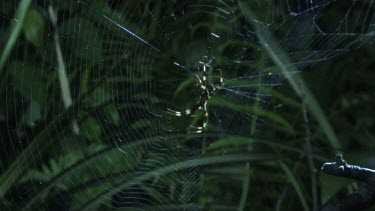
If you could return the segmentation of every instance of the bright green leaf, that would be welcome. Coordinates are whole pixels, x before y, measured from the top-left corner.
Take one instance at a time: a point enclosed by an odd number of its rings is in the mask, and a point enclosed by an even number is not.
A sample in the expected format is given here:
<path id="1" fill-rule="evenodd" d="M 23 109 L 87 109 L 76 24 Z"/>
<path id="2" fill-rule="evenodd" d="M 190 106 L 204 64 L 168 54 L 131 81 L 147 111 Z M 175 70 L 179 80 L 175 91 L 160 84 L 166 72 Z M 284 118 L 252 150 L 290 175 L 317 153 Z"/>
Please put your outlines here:
<path id="1" fill-rule="evenodd" d="M 42 40 L 43 40 L 44 26 L 44 21 L 42 16 L 38 11 L 34 9 L 30 9 L 27 14 L 23 26 L 23 32 L 27 40 L 32 43 L 35 47 L 39 47 Z"/>
<path id="2" fill-rule="evenodd" d="M 80 129 L 82 136 L 83 136 L 88 139 L 94 141 L 98 141 L 100 140 L 102 131 L 101 132 L 101 127 L 98 121 L 94 118 L 91 117 L 87 119 L 80 125 Z"/>
<path id="3" fill-rule="evenodd" d="M 45 101 L 46 95 L 46 87 L 44 82 L 45 78 L 39 70 L 38 68 L 33 68 L 34 65 L 24 62 L 18 61 L 14 61 L 10 66 L 10 70 L 9 72 L 13 82 L 16 89 L 21 95 L 30 99 L 40 104 Z"/>
<path id="4" fill-rule="evenodd" d="M 66 48 L 75 50 L 71 51 L 76 57 L 93 62 L 90 64 L 93 64 L 101 61 L 101 36 L 99 32 L 98 28 L 95 27 L 93 23 L 87 20 L 80 18 L 74 18 L 67 21 L 62 24 L 63 25 L 58 26 L 59 34 L 65 34 L 66 36 L 61 37 L 60 41 L 61 45 L 64 49 L 61 51 L 65 52 Z"/>
<path id="5" fill-rule="evenodd" d="M 113 105 L 109 105 L 106 109 L 107 118 L 111 121 L 110 122 L 118 126 L 120 123 L 120 119 L 119 114 L 115 106 Z"/>
<path id="6" fill-rule="evenodd" d="M 329 175 L 324 174 L 320 174 L 320 178 L 321 186 L 320 184 L 321 190 L 321 200 L 323 204 L 327 203 L 336 193 L 345 188 L 351 183 L 354 182 L 349 179 L 346 178 L 336 177 Z"/>

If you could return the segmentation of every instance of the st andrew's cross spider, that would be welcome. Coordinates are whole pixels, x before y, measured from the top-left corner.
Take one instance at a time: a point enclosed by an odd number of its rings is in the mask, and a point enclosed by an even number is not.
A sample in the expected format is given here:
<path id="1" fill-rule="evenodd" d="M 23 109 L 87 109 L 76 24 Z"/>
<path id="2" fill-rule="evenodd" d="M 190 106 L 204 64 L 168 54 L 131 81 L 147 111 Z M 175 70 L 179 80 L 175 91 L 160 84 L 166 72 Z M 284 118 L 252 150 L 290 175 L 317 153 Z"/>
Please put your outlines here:
<path id="1" fill-rule="evenodd" d="M 200 121 L 202 125 L 196 126 L 191 125 L 190 127 L 194 128 L 194 130 L 189 130 L 188 133 L 200 133 L 207 129 L 208 119 L 207 102 L 210 97 L 214 96 L 219 89 L 220 89 L 223 84 L 222 70 L 218 69 L 220 76 L 220 77 L 219 81 L 208 84 L 207 73 L 207 63 L 205 63 L 205 56 L 203 59 L 203 66 L 202 79 L 197 75 L 195 75 L 198 81 L 201 91 L 201 93 L 199 101 L 192 107 L 183 111 L 178 111 L 167 108 L 166 111 L 168 113 L 179 117 L 188 116 L 192 117 L 195 111 L 199 110 L 203 110 L 203 119 Z"/>

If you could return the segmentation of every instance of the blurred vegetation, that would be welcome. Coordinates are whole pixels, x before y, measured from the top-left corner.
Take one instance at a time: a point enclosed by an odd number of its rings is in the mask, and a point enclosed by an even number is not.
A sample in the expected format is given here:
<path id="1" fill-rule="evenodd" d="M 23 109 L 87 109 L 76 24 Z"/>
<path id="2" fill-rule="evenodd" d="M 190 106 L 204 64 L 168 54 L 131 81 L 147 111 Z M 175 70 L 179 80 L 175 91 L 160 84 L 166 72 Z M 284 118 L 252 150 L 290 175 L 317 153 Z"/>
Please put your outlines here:
<path id="1" fill-rule="evenodd" d="M 106 210 L 117 208 L 156 210 L 200 209 L 205 210 L 311 210 L 313 203 L 306 137 L 311 138 L 315 168 L 319 171 L 321 163 L 333 159 L 337 152 L 343 152 L 349 163 L 375 168 L 374 153 L 374 117 L 375 95 L 374 50 L 370 36 L 364 36 L 365 21 L 347 18 L 348 32 L 354 34 L 347 40 L 341 31 L 325 37 L 308 27 L 309 14 L 284 14 L 285 5 L 277 1 L 253 2 L 238 4 L 228 1 L 226 14 L 214 7 L 215 1 L 103 1 L 37 1 L 23 0 L 16 4 L 10 0 L 1 5 L 0 51 L 0 95 L 3 102 L 0 106 L 0 172 L 0 209 L 77 210 L 91 209 Z M 192 107 L 199 98 L 200 89 L 195 75 L 201 76 L 203 56 L 210 61 L 207 65 L 210 84 L 219 80 L 218 68 L 223 69 L 224 85 L 208 102 L 208 130 L 201 134 L 185 134 L 190 125 L 200 126 L 204 112 L 198 110 L 193 118 L 180 118 L 169 115 L 161 108 L 168 107 L 179 110 Z M 367 1 L 359 3 L 362 7 L 351 7 L 352 1 L 332 3 L 323 8 L 318 23 L 325 30 L 336 29 L 341 22 L 335 17 L 346 17 L 348 10 L 366 20 L 363 13 L 374 14 L 374 7 Z M 361 184 L 341 178 L 335 178 L 318 173 L 319 205 L 351 193 Z M 316 53 L 324 59 L 311 65 L 307 62 L 314 59 L 303 52 Z M 303 101 L 307 104 L 309 123 L 303 117 Z M 290 7 L 306 11 L 300 4 L 288 1 Z M 51 11 L 56 11 L 56 26 L 52 18 Z M 311 129 L 311 135 L 306 134 L 306 125 Z M 211 32 L 219 33 L 220 39 L 213 36 Z"/>

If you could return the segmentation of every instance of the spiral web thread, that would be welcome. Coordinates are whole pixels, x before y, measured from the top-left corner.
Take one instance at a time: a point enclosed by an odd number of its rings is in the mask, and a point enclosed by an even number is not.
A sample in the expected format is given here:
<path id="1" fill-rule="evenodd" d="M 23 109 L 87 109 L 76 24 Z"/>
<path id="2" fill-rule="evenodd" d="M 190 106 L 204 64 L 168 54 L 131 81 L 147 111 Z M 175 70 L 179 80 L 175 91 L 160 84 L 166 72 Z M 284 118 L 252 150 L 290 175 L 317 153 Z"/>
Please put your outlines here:
<path id="1" fill-rule="evenodd" d="M 266 108 L 270 89 L 281 84 L 284 79 L 304 70 L 308 67 L 365 45 L 372 44 L 374 35 L 374 6 L 371 0 L 327 1 L 298 0 L 266 1 L 252 1 L 246 5 L 253 10 L 256 19 L 249 20 L 239 2 L 230 0 L 206 1 L 55 1 L 38 1 L 31 5 L 27 17 L 42 21 L 44 31 L 39 39 L 32 39 L 25 27 L 1 73 L 7 80 L 2 81 L 1 92 L 3 100 L 1 122 L 4 128 L 0 135 L 2 145 L 1 170 L 4 174 L 1 181 L 3 206 L 11 209 L 15 207 L 28 208 L 55 206 L 72 209 L 109 208 L 162 209 L 200 209 L 198 202 L 200 195 L 205 193 L 203 180 L 205 168 L 210 166 L 230 165 L 264 157 L 250 157 L 246 153 L 233 155 L 205 157 L 207 144 L 216 139 L 231 135 L 248 137 L 256 134 L 248 131 L 255 119 L 260 126 L 268 116 L 255 108 Z M 195 75 L 202 77 L 203 64 L 208 68 L 207 80 L 211 83 L 218 80 L 218 67 L 223 71 L 224 83 L 216 95 L 208 100 L 208 125 L 203 134 L 185 134 L 190 125 L 199 125 L 202 120 L 202 112 L 184 117 L 176 117 L 165 112 L 165 108 L 181 110 L 194 106 L 200 97 L 200 92 Z M 274 38 L 286 53 L 286 66 L 294 70 L 284 75 L 270 59 L 257 35 L 259 29 L 265 32 L 265 36 Z M 17 4 L 3 1 L 0 5 L 2 9 L 1 34 L 2 46 L 12 25 Z M 73 103 L 67 107 L 61 93 L 58 62 L 63 62 Z M 57 11 L 57 24 L 54 30 L 48 11 L 50 7 Z M 338 17 L 334 16 L 336 8 L 345 8 L 346 13 Z M 62 59 L 57 58 L 57 42 L 61 45 Z M 276 123 L 287 129 L 288 124 L 281 121 Z M 334 18 L 329 25 L 324 21 Z M 49 199 L 53 204 L 45 204 Z"/>

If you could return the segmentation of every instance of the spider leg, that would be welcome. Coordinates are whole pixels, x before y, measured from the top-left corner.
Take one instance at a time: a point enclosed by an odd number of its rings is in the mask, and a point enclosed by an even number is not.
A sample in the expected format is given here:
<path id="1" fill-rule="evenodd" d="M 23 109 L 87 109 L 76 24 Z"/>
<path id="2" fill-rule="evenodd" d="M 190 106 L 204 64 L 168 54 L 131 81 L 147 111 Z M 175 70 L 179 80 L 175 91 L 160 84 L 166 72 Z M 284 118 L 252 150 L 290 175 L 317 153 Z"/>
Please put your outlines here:
<path id="1" fill-rule="evenodd" d="M 178 116 L 183 116 L 190 115 L 192 113 L 191 109 L 187 109 L 183 111 L 179 111 L 173 110 L 169 108 L 166 108 L 166 112 L 173 115 Z"/>
<path id="2" fill-rule="evenodd" d="M 202 90 L 205 90 L 206 88 L 206 87 L 203 83 L 201 79 L 200 79 L 198 75 L 195 75 L 199 83 Z"/>
<path id="3" fill-rule="evenodd" d="M 203 69 L 202 78 L 203 84 L 206 88 L 207 82 L 207 69 L 206 68 L 205 57 L 203 57 Z"/>
<path id="4" fill-rule="evenodd" d="M 201 128 L 202 132 L 204 130 L 206 130 L 208 122 L 208 114 L 206 106 L 206 103 L 205 103 L 203 111 L 204 111 L 203 120 L 202 118 L 202 123 L 201 127 L 198 128 Z"/>
<path id="5" fill-rule="evenodd" d="M 216 91 L 223 85 L 223 80 L 224 80 L 222 76 L 222 70 L 220 69 L 218 69 L 220 74 L 220 78 L 218 82 L 215 82 L 209 85 L 210 87 L 210 93 L 209 91 L 208 96 L 209 98 L 215 95 Z"/>
<path id="6" fill-rule="evenodd" d="M 202 133 L 205 129 L 206 131 L 206 129 L 208 122 L 208 114 L 206 104 L 207 106 L 207 101 L 206 101 L 203 106 L 202 110 L 204 111 L 204 116 L 203 114 L 202 122 L 201 126 L 198 126 L 190 125 L 190 127 L 196 129 L 194 130 L 186 131 L 191 134 L 195 134 Z"/>
<path id="7" fill-rule="evenodd" d="M 182 116 L 186 116 L 193 115 L 193 114 L 196 110 L 201 109 L 201 103 L 202 105 L 201 101 L 198 101 L 191 109 L 187 109 L 183 111 L 179 111 L 168 108 L 161 108 L 166 112 L 172 115 L 180 117 Z"/>
<path id="8" fill-rule="evenodd" d="M 187 130 L 187 133 L 194 134 L 202 133 L 207 127 L 209 118 L 207 108 L 207 103 L 210 97 L 214 96 L 217 90 L 223 85 L 224 81 L 222 74 L 222 69 L 217 69 L 220 75 L 219 81 L 214 82 L 210 84 L 208 84 L 206 60 L 206 57 L 203 57 L 203 69 L 201 78 L 197 75 L 195 75 L 198 81 L 199 85 L 201 89 L 201 93 L 200 100 L 192 107 L 183 111 L 178 111 L 168 108 L 163 109 L 168 113 L 179 117 L 183 116 L 187 116 L 194 117 L 194 112 L 197 110 L 203 110 L 203 116 L 199 121 L 198 126 L 191 125 L 189 126 L 194 129 L 190 130 Z"/>
<path id="9" fill-rule="evenodd" d="M 219 69 L 218 68 L 220 76 L 220 80 L 218 84 L 218 86 L 222 86 L 223 84 L 223 80 L 224 80 L 222 75 L 222 71 L 223 70 Z"/>
<path id="10" fill-rule="evenodd" d="M 202 133 L 203 132 L 203 128 L 202 127 L 198 127 L 191 125 L 189 126 L 193 128 L 196 130 L 187 130 L 187 133 L 190 134 L 195 134 Z"/>
<path id="11" fill-rule="evenodd" d="M 205 129 L 206 129 L 208 122 L 208 116 L 207 105 L 207 101 L 206 101 L 203 106 L 204 115 L 203 118 L 202 128 Z"/>

